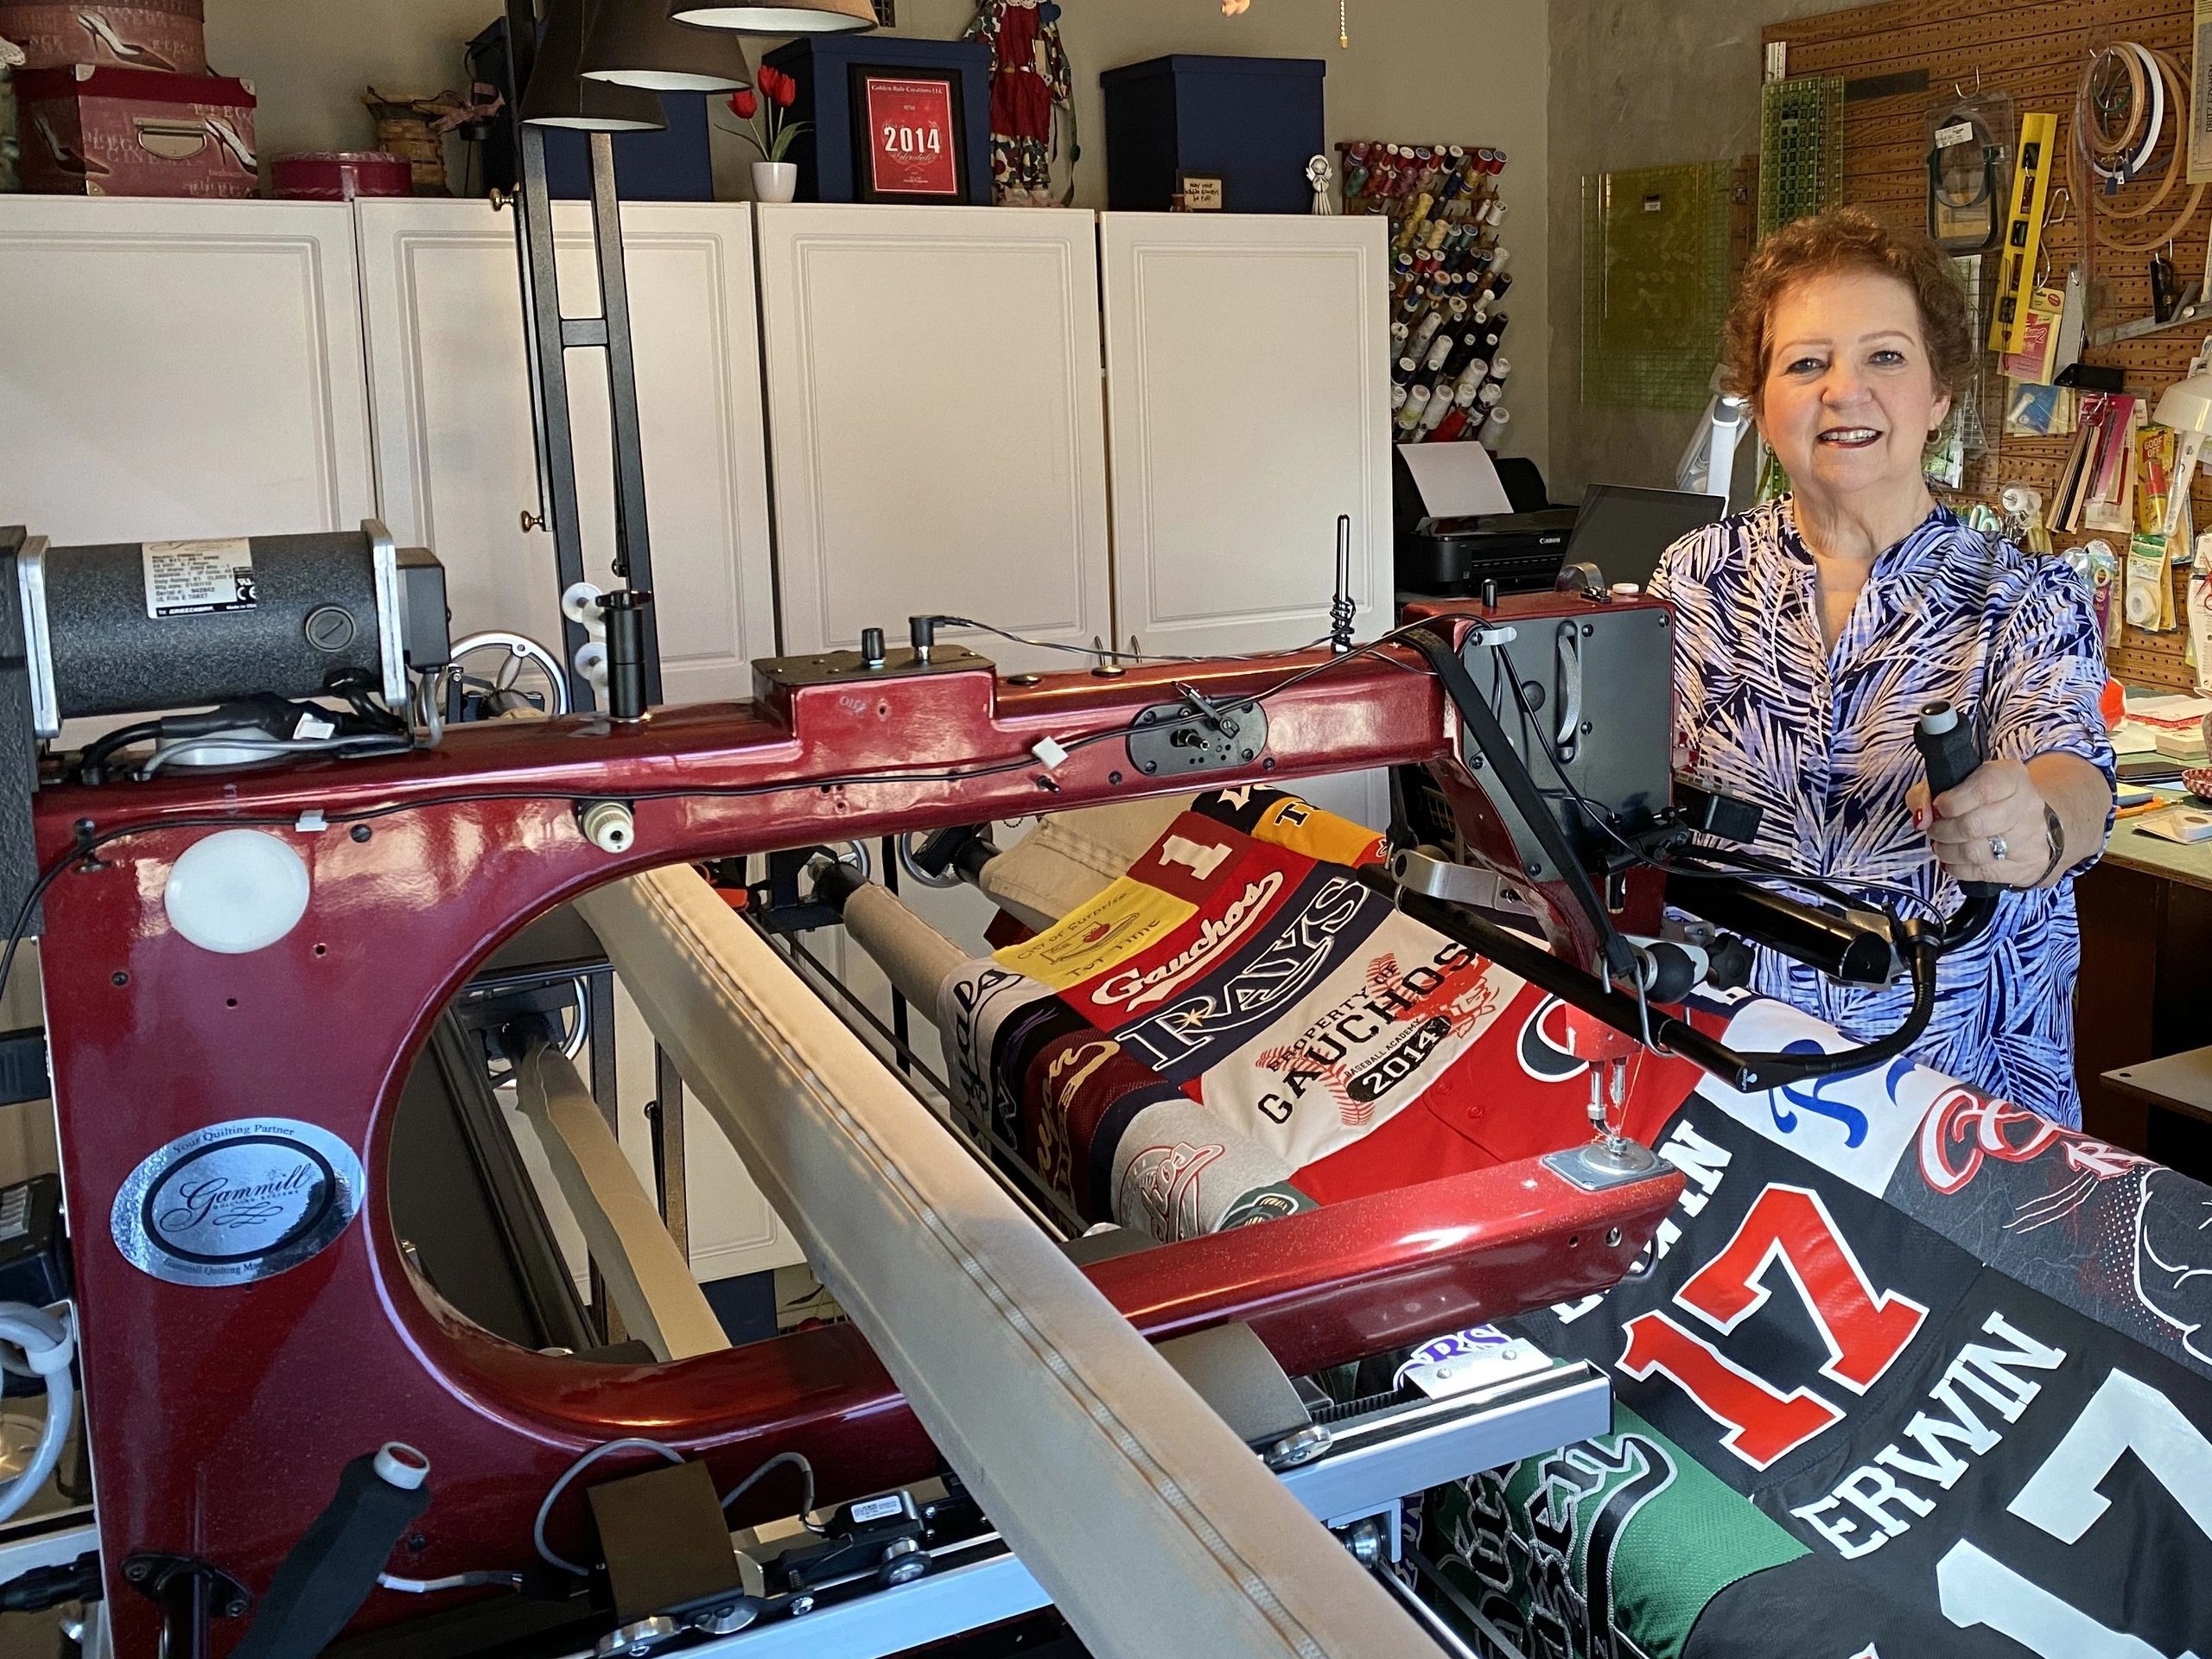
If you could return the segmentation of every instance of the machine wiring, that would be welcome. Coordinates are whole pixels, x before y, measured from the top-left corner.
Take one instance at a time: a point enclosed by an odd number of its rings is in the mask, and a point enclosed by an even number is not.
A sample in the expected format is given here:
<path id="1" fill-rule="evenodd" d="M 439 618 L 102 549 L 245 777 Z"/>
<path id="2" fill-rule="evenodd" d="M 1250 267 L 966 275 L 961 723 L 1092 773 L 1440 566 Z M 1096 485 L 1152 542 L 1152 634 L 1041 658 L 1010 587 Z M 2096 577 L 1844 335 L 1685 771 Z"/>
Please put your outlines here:
<path id="1" fill-rule="evenodd" d="M 973 619 L 954 616 L 938 616 L 932 620 L 940 626 L 975 630 L 1033 649 L 1046 650 L 1095 660 L 1168 664 L 1222 661 L 1264 662 L 1332 645 L 1334 635 L 1324 635 L 1300 645 L 1252 652 L 1184 655 L 1122 651 L 1103 645 L 1084 646 L 1067 642 L 1036 639 Z M 1418 673 L 1424 671 L 1391 658 L 1383 659 L 1408 672 Z M 1386 635 L 1373 644 L 1382 644 L 1391 636 Z"/>
<path id="2" fill-rule="evenodd" d="M 0 994 L 4 994 L 16 955 L 39 902 L 63 874 L 108 845 L 131 836 L 188 829 L 292 828 L 299 823 L 299 814 L 222 816 L 207 815 L 125 826 L 101 832 L 81 828 L 78 843 L 43 870 L 18 906 L 0 963 Z M 952 784 L 1034 769 L 1039 762 L 1027 753 L 1016 758 L 966 767 L 923 771 L 853 773 L 827 778 L 719 786 L 707 785 L 643 791 L 626 798 L 633 802 L 694 799 L 735 799 L 875 785 Z M 1261 689 L 1207 709 L 1195 709 L 1157 723 L 1155 729 L 1165 730 L 1264 703 L 1313 677 L 1370 655 L 1389 662 L 1383 649 L 1422 623 L 1403 625 L 1344 655 L 1325 659 Z M 350 826 L 406 812 L 497 801 L 588 802 L 601 798 L 595 792 L 574 790 L 516 789 L 467 791 L 431 801 L 400 801 L 325 817 L 329 826 Z M 1076 738 L 1062 747 L 1071 754 L 1103 742 L 1127 741 L 1127 732 L 1112 728 Z"/>
<path id="3" fill-rule="evenodd" d="M 1499 678 L 1510 686 L 1516 704 L 1561 788 L 1543 792 L 1551 798 L 1569 798 L 1585 817 L 1639 865 L 1666 875 L 1690 879 L 1749 880 L 1758 886 L 1794 887 L 1838 904 L 1849 904 L 1849 893 L 1878 894 L 1918 907 L 1933 921 L 1942 923 L 1943 914 L 1933 900 L 1907 887 L 1864 878 L 1805 875 L 1757 854 L 1728 848 L 1691 847 L 1663 860 L 1629 841 L 1606 815 L 1576 786 L 1535 718 L 1517 681 L 1503 674 L 1493 659 L 1493 700 Z M 1685 855 L 1732 868 L 1689 868 L 1673 861 Z M 1893 922 L 1898 918 L 1886 903 L 1882 908 Z"/>
<path id="4" fill-rule="evenodd" d="M 720 1507 L 726 1512 L 768 1474 L 783 1466 L 798 1469 L 803 1483 L 802 1497 L 798 1515 L 803 1527 L 820 1536 L 823 1530 L 811 1519 L 817 1497 L 816 1473 L 809 1459 L 795 1452 L 785 1452 L 769 1458 L 720 1498 Z"/>
<path id="5" fill-rule="evenodd" d="M 545 1539 L 545 1524 L 556 1503 L 579 1475 L 604 1458 L 623 1451 L 649 1451 L 658 1453 L 672 1465 L 687 1461 L 683 1453 L 662 1442 L 645 1438 L 625 1438 L 606 1442 L 584 1452 L 571 1464 L 554 1483 L 539 1506 L 532 1528 L 532 1539 L 540 1558 L 550 1566 L 579 1577 L 588 1576 L 590 1569 L 573 1562 L 554 1552 Z"/>
<path id="6" fill-rule="evenodd" d="M 604 1458 L 627 1451 L 655 1452 L 673 1465 L 689 1461 L 683 1454 L 664 1442 L 640 1437 L 629 1437 L 605 1442 L 583 1452 L 557 1478 L 540 1503 L 533 1523 L 532 1540 L 539 1557 L 550 1567 L 579 1577 L 589 1576 L 590 1569 L 556 1554 L 546 1541 L 545 1526 L 554 1505 L 579 1476 Z M 785 1466 L 797 1469 L 803 1481 L 803 1498 L 798 1517 L 808 1530 L 819 1535 L 823 1530 L 811 1520 L 816 1499 L 816 1473 L 810 1460 L 796 1452 L 785 1452 L 767 1459 L 719 1500 L 725 1512 L 769 1473 Z M 466 1573 L 436 1580 L 405 1580 L 380 1576 L 379 1582 L 388 1588 L 416 1594 L 495 1583 L 520 1582 L 518 1574 L 497 1571 Z M 0 1339 L 6 1336 L 4 1325 L 0 1325 Z"/>

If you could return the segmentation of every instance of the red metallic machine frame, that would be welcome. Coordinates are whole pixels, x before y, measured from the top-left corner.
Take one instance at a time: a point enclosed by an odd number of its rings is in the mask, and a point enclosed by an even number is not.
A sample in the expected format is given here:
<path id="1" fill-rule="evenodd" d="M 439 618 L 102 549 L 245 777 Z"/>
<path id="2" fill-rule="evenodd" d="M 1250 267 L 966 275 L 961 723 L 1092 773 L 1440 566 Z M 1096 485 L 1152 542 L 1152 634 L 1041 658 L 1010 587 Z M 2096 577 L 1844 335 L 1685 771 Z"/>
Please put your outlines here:
<path id="1" fill-rule="evenodd" d="M 148 1548 L 205 1557 L 256 1593 L 330 1496 L 342 1464 L 389 1438 L 427 1452 L 435 1494 L 404 1571 L 423 1577 L 525 1561 L 532 1514 L 549 1484 L 584 1447 L 644 1433 L 705 1458 L 725 1484 L 783 1449 L 812 1459 L 825 1502 L 927 1477 L 937 1455 L 857 1332 L 827 1328 L 663 1367 L 602 1367 L 518 1350 L 426 1297 L 404 1261 L 384 1201 L 392 1109 L 431 1021 L 495 947 L 548 907 L 622 874 L 673 862 L 1026 815 L 1166 790 L 1138 772 L 1116 734 L 1186 684 L 1218 701 L 1267 690 L 1325 656 L 1012 681 L 980 671 L 768 690 L 755 705 L 672 709 L 627 725 L 594 716 L 457 728 L 437 747 L 391 758 L 125 786 L 48 789 L 36 800 L 41 864 L 70 864 L 48 889 L 41 965 L 78 1289 L 99 1517 L 118 1652 L 150 1652 L 157 1611 L 117 1577 L 125 1554 Z M 1680 1188 L 1676 1177 L 1591 1195 L 1532 1161 L 1452 1178 L 1091 1267 L 1093 1281 L 1148 1336 L 1247 1320 L 1294 1374 L 1609 1286 L 1629 1267 Z M 361 1154 L 368 1185 L 359 1222 L 311 1261 L 257 1283 L 214 1288 L 164 1283 L 124 1259 L 106 1223 L 119 1186 L 149 1154 L 194 1128 L 265 1114 L 316 1123 Z M 1458 770 L 1444 696 L 1419 659 L 1395 649 L 1348 658 L 1268 698 L 1265 756 L 1208 785 L 1411 763 Z M 266 825 L 302 852 L 313 880 L 307 915 L 282 942 L 250 956 L 213 956 L 171 931 L 162 899 L 173 861 L 213 828 Z M 610 857 L 579 833 L 575 804 L 607 798 L 634 804 L 636 846 Z M 358 1621 L 364 1629 L 421 1611 L 420 1603 L 378 1593 Z M 1029 751 L 1048 736 L 1074 751 L 1050 774 Z M 1553 615 L 1563 601 L 1548 595 L 1500 609 Z M 581 1528 L 581 1506 L 563 1506 L 556 1534 Z M 214 1639 L 226 1650 L 245 1621 L 224 1621 Z"/>

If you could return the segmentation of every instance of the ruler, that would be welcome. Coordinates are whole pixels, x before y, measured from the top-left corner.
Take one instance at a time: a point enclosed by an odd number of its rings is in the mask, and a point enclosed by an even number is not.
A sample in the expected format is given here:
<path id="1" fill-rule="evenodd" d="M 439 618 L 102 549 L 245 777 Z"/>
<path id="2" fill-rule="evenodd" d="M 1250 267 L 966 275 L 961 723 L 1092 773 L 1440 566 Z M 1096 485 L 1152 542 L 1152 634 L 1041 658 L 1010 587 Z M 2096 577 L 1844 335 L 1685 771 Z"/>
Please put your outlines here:
<path id="1" fill-rule="evenodd" d="M 2003 243 L 2000 273 L 1988 343 L 1993 352 L 2011 353 L 2021 350 L 2029 315 L 2028 292 L 2035 276 L 2048 198 L 2050 171 L 2056 162 L 2056 138 L 2058 118 L 2056 113 L 2028 113 L 2022 116 L 2018 163 L 2014 173 L 2012 204 Z"/>

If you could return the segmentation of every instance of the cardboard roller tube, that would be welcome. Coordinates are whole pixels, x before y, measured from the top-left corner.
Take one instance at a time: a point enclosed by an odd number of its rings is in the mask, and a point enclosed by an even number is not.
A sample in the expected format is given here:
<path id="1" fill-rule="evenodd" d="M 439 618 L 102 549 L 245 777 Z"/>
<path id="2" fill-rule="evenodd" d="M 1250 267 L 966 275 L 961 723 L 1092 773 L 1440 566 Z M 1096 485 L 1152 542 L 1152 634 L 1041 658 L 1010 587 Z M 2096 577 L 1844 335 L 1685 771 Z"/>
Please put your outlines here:
<path id="1" fill-rule="evenodd" d="M 947 976 L 967 964 L 969 954 L 916 913 L 896 895 L 880 885 L 866 882 L 856 888 L 844 904 L 843 918 L 849 933 L 880 966 L 894 988 L 917 1007 L 930 1011 L 937 1007 L 939 989 Z"/>

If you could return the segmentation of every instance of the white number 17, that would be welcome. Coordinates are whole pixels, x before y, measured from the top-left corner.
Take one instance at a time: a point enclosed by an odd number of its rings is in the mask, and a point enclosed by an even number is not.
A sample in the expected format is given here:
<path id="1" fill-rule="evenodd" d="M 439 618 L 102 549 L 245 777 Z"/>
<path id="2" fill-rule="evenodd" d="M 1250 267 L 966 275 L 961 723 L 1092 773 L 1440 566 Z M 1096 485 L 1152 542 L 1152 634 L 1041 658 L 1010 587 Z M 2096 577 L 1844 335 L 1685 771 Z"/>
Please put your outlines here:
<path id="1" fill-rule="evenodd" d="M 2067 1433 L 2008 1506 L 2012 1512 L 2069 1545 L 2077 1542 L 2110 1505 L 2096 1490 L 2126 1452 L 2132 1452 L 2208 1537 L 2212 1537 L 2212 1446 L 2166 1397 L 2129 1375 L 2114 1370 Z M 1944 1615 L 1961 1629 L 1986 1625 L 2045 1659 L 2162 1659 L 2154 1648 L 2139 1637 L 2110 1630 L 1967 1541 L 1961 1541 L 1937 1564 L 1938 1591 Z M 2177 1659 L 2197 1659 L 2187 1651 Z"/>

